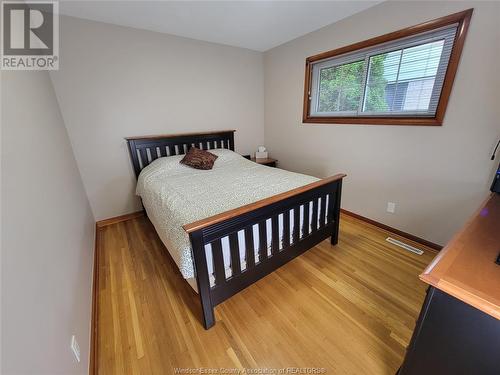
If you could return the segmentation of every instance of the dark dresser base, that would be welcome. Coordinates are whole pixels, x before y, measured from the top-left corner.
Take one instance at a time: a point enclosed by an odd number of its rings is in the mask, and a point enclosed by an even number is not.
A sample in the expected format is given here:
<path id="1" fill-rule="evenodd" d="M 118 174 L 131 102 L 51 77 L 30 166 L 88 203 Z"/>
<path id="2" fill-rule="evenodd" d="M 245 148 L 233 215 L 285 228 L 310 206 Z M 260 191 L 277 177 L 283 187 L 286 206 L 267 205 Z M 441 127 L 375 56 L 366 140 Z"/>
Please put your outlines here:
<path id="1" fill-rule="evenodd" d="M 398 373 L 400 375 L 455 375 L 459 374 L 484 375 L 500 375 L 500 321 L 434 287 L 430 287 L 429 289 L 404 361 Z"/>

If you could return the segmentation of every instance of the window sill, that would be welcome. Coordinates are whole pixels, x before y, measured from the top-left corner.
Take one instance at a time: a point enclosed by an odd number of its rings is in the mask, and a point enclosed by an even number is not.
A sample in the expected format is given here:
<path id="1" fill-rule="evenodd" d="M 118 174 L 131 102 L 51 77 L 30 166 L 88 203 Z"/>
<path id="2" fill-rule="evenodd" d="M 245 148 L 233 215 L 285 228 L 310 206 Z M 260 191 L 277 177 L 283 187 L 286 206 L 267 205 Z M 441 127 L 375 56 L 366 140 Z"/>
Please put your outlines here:
<path id="1" fill-rule="evenodd" d="M 305 116 L 302 121 L 303 123 L 312 124 L 334 124 L 357 125 L 392 125 L 415 126 L 442 126 L 442 119 L 437 118 L 407 117 L 335 117 L 315 117 Z"/>

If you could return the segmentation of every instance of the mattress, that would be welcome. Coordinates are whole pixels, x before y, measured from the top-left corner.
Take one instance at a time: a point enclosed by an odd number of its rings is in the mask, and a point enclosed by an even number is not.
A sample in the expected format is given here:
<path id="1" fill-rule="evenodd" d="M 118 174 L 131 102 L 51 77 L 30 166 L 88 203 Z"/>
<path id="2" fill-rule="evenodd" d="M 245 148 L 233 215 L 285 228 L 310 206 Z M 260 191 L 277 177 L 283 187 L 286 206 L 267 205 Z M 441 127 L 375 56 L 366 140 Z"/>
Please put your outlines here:
<path id="1" fill-rule="evenodd" d="M 189 280 L 194 277 L 194 270 L 191 245 L 188 234 L 182 229 L 183 225 L 215 215 L 319 180 L 314 177 L 260 165 L 247 159 L 236 153 L 225 149 L 209 150 L 218 156 L 212 170 L 197 170 L 179 163 L 183 156 L 181 155 L 159 158 L 143 169 L 139 176 L 136 192 L 141 198 L 150 220 L 178 267 L 184 278 Z M 229 239 L 225 236 L 222 240 L 223 255 L 227 278 L 231 275 Z M 241 263 L 242 270 L 246 268 L 244 231 L 238 232 Z M 207 263 L 211 283 L 213 286 L 213 262 L 210 245 L 206 245 Z M 282 247 L 283 235 L 283 215 L 279 215 L 278 220 L 279 246 Z M 271 220 L 266 221 L 268 254 L 271 250 Z M 253 229 L 254 243 L 259 244 L 259 232 L 256 224 Z M 293 233 L 293 210 L 291 210 L 290 233 Z M 300 218 L 301 224 L 303 219 L 303 206 L 300 206 Z M 257 248 L 254 248 L 255 260 L 259 261 Z M 311 223 L 312 206 L 309 212 Z M 192 279 L 189 285 L 193 286 Z"/>

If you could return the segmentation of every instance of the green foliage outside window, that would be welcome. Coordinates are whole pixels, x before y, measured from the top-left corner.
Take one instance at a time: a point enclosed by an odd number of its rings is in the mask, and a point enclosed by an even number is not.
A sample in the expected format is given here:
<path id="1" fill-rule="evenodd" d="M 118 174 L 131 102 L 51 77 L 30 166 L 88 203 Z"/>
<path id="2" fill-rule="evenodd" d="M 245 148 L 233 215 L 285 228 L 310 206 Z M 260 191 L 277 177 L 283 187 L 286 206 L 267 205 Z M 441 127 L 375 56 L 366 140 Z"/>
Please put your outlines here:
<path id="1" fill-rule="evenodd" d="M 320 70 L 319 104 L 318 111 L 321 112 L 358 111 L 362 94 L 363 86 L 364 60 L 359 61 Z M 385 99 L 385 89 L 387 81 L 384 77 L 384 61 L 387 55 L 383 55 L 373 56 L 370 60 L 370 83 L 368 87 L 365 102 L 365 110 L 387 110 L 387 105 Z"/>

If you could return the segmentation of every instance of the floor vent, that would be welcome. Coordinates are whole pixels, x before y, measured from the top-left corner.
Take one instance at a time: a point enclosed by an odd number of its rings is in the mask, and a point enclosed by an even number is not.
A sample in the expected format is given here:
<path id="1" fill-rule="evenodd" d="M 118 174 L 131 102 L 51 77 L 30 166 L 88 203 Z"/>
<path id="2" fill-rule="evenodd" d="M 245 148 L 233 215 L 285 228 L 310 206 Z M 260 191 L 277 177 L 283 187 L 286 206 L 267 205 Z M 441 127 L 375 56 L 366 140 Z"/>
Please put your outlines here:
<path id="1" fill-rule="evenodd" d="M 385 239 L 387 240 L 386 241 L 391 243 L 404 249 L 411 252 L 416 254 L 421 255 L 425 252 L 421 250 L 402 242 L 393 238 L 389 237 Z"/>

